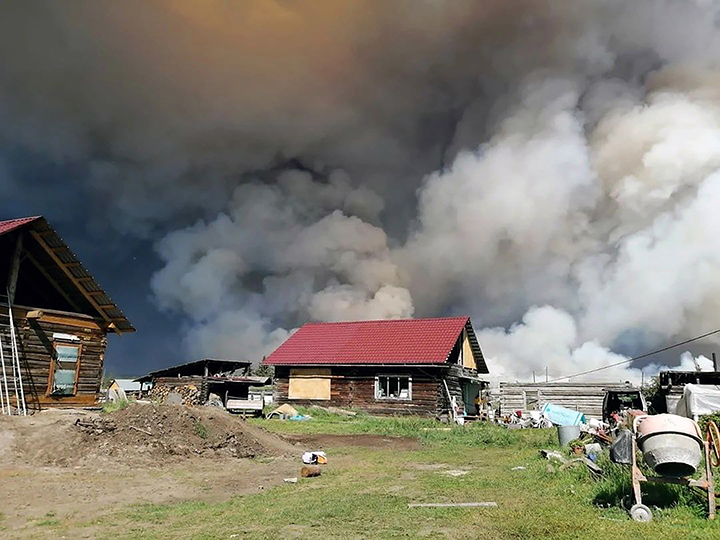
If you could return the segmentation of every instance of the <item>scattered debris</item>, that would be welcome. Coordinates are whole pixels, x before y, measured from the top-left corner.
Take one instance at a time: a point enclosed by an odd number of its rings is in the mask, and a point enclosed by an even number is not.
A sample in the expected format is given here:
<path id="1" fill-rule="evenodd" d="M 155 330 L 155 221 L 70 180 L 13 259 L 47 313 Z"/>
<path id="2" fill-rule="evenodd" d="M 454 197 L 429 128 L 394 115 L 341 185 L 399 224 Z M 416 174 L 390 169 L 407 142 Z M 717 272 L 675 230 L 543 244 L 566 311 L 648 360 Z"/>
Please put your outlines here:
<path id="1" fill-rule="evenodd" d="M 327 464 L 327 457 L 325 453 L 326 452 L 316 451 L 314 452 L 305 452 L 302 457 L 303 463 L 308 464 Z"/>
<path id="2" fill-rule="evenodd" d="M 288 404 L 283 404 L 278 407 L 268 414 L 266 418 L 270 418 L 277 417 L 281 419 L 284 419 L 292 417 L 299 416 L 299 412 L 295 408 Z"/>
<path id="3" fill-rule="evenodd" d="M 149 431 L 139 428 L 135 426 L 128 426 L 129 428 L 146 434 L 150 436 L 152 436 L 152 433 Z"/>
<path id="4" fill-rule="evenodd" d="M 441 471 L 440 474 L 442 474 L 454 477 L 458 477 L 463 476 L 469 474 L 470 471 L 464 470 L 449 470 L 445 471 Z"/>
<path id="5" fill-rule="evenodd" d="M 478 507 L 497 508 L 498 506 L 496 502 L 467 502 L 463 503 L 412 503 L 408 504 L 408 508 L 440 508 L 463 507 Z"/>
<path id="6" fill-rule="evenodd" d="M 298 482 L 298 478 L 297 477 L 294 477 L 290 478 L 285 478 L 282 480 L 286 483 L 296 483 Z"/>
<path id="7" fill-rule="evenodd" d="M 632 441 L 633 435 L 628 429 L 622 429 L 610 447 L 610 459 L 615 463 L 627 465 L 632 464 Z"/>
<path id="8" fill-rule="evenodd" d="M 510 469 L 513 471 L 518 470 L 526 470 L 526 467 L 522 466 L 517 466 Z"/>
<path id="9" fill-rule="evenodd" d="M 598 455 L 602 453 L 602 446 L 598 443 L 590 443 L 584 445 L 583 449 L 584 453 L 587 457 L 593 461 L 595 461 Z"/>
<path id="10" fill-rule="evenodd" d="M 305 478 L 312 477 L 316 477 L 321 475 L 321 467 L 314 465 L 306 465 L 301 468 L 301 477 Z"/>
<path id="11" fill-rule="evenodd" d="M 585 464 L 590 471 L 594 474 L 598 475 L 602 475 L 602 469 L 589 459 L 584 457 L 579 458 L 575 458 L 565 462 L 560 468 L 560 470 L 564 470 L 571 467 L 575 466 L 578 464 Z"/>
<path id="12" fill-rule="evenodd" d="M 83 419 L 79 418 L 75 420 L 74 425 L 75 426 L 88 432 L 99 434 L 106 432 L 114 431 L 117 427 L 112 421 L 107 421 L 104 419 Z"/>
<path id="13" fill-rule="evenodd" d="M 549 460 L 556 460 L 563 464 L 568 463 L 568 460 L 564 455 L 557 451 L 544 449 L 540 450 L 540 454 L 544 457 Z"/>

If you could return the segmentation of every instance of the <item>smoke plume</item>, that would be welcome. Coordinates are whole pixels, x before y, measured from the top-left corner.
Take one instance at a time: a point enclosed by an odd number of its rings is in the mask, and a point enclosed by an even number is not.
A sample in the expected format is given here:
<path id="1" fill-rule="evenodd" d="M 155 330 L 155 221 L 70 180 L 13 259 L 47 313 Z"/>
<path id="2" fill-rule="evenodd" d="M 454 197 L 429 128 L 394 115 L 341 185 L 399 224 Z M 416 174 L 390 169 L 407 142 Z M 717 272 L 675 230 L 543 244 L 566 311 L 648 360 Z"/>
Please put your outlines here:
<path id="1" fill-rule="evenodd" d="M 553 378 L 620 361 L 624 356 L 717 328 L 720 299 L 720 91 L 718 5 L 708 1 L 651 0 L 478 2 L 449 0 L 224 2 L 179 0 L 5 5 L 0 20 L 0 194 L 8 198 L 27 188 L 4 172 L 6 161 L 45 162 L 74 174 L 77 188 L 94 200 L 95 220 L 108 220 L 122 232 L 154 239 L 163 264 L 151 281 L 157 305 L 187 316 L 186 348 L 194 355 L 262 358 L 304 321 L 470 314 L 493 372 L 524 380 L 547 368 Z M 597 378 L 638 380 L 641 365 L 601 371 Z M 45 185 L 36 194 L 53 202 L 62 188 Z M 708 360 L 676 357 L 685 366 Z"/>

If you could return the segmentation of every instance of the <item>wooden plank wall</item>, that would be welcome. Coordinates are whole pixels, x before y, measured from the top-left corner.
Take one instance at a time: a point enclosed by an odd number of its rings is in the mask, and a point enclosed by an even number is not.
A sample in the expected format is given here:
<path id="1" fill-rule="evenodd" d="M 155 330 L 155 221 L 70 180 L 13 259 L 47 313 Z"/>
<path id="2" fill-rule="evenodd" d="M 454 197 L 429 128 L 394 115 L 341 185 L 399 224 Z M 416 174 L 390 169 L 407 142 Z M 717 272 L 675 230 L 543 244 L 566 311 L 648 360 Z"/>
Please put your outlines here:
<path id="1" fill-rule="evenodd" d="M 396 368 L 381 367 L 373 368 L 346 366 L 332 366 L 331 371 L 331 391 L 330 400 L 292 400 L 288 399 L 289 368 L 282 366 L 275 366 L 275 388 L 274 399 L 277 404 L 288 403 L 293 405 L 306 406 L 316 405 L 355 408 L 379 415 L 412 415 L 435 416 L 439 410 L 439 386 L 437 377 L 414 368 L 401 366 Z M 412 378 L 412 400 L 375 400 L 375 376 L 379 374 L 410 374 Z"/>
<path id="2" fill-rule="evenodd" d="M 68 315 L 48 317 L 48 319 L 26 319 L 24 310 L 14 310 L 20 359 L 23 372 L 23 387 L 28 407 L 36 409 L 47 406 L 84 406 L 94 404 L 98 398 L 102 377 L 104 357 L 107 343 L 106 334 L 97 324 L 82 317 L 74 318 Z M 63 333 L 77 336 L 82 347 L 79 360 L 79 370 L 77 382 L 77 393 L 73 396 L 46 396 L 54 351 L 53 333 Z"/>
<path id="3" fill-rule="evenodd" d="M 528 412 L 524 407 L 523 392 L 538 392 L 538 410 L 546 403 L 551 403 L 584 413 L 587 417 L 602 418 L 602 406 L 606 388 L 629 388 L 625 385 L 616 383 L 500 383 L 499 395 L 500 407 L 500 414 L 505 415 L 517 410 Z"/>

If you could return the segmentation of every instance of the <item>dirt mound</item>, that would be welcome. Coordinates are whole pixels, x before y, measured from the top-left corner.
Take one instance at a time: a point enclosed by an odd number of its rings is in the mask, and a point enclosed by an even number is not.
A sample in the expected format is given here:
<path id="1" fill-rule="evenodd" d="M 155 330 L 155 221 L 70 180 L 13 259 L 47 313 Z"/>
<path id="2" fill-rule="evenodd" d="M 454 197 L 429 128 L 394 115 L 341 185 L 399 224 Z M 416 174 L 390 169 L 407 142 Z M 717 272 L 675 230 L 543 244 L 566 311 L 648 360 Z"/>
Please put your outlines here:
<path id="1" fill-rule="evenodd" d="M 88 414 L 72 417 L 64 416 L 55 423 L 29 433 L 26 437 L 16 437 L 18 455 L 33 458 L 36 463 L 64 466 L 101 460 L 128 464 L 161 465 L 169 460 L 184 459 L 191 456 L 241 458 L 296 455 L 299 449 L 281 438 L 249 424 L 219 409 L 147 404 L 133 404 L 124 409 L 110 414 Z"/>

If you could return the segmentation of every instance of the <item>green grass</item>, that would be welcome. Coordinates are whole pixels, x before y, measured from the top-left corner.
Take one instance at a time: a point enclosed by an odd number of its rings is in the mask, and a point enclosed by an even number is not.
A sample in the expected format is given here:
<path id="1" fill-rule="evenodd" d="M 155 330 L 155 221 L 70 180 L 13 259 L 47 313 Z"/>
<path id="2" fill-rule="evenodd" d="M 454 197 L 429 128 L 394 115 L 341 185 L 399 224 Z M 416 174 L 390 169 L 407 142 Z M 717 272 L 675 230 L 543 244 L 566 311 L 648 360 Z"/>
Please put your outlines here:
<path id="1" fill-rule="evenodd" d="M 373 434 L 388 436 L 411 437 L 419 438 L 424 443 L 448 443 L 452 445 L 467 446 L 489 445 L 500 446 L 529 446 L 538 448 L 557 443 L 554 430 L 510 430 L 498 426 L 483 424 L 473 424 L 466 426 L 459 426 L 455 424 L 442 424 L 432 419 L 417 417 L 375 417 L 359 412 L 354 417 L 329 413 L 321 408 L 297 408 L 301 414 L 313 416 L 311 420 L 303 421 L 251 419 L 250 422 L 277 433 L 301 434 L 321 434 L 344 435 Z"/>
<path id="2" fill-rule="evenodd" d="M 114 402 L 107 402 L 103 403 L 102 408 L 102 412 L 108 414 L 113 413 L 126 408 L 136 400 L 121 400 Z"/>
<path id="3" fill-rule="evenodd" d="M 550 446 L 555 440 L 555 430 L 512 430 L 480 424 L 441 430 L 444 426 L 429 420 L 410 418 L 343 417 L 310 410 L 314 420 L 304 422 L 253 420 L 255 424 L 277 432 L 301 434 L 373 434 L 417 437 L 423 442 L 418 450 L 337 445 L 326 449 L 330 461 L 320 477 L 282 485 L 251 495 L 237 496 L 226 502 L 208 503 L 194 501 L 164 505 L 146 504 L 127 506 L 113 514 L 86 524 L 97 536 L 112 534 L 118 538 L 172 539 L 281 538 L 411 538 L 564 539 L 645 538 L 655 540 L 720 538 L 720 524 L 706 520 L 701 498 L 676 487 L 654 486 L 648 489 L 647 503 L 653 505 L 654 521 L 648 524 L 634 523 L 618 504 L 629 489 L 629 469 L 602 462 L 608 473 L 601 481 L 593 480 L 585 467 L 549 472 L 548 462 L 539 456 L 538 448 Z M 496 509 L 459 508 L 407 508 L 410 502 L 465 502 L 469 501 L 495 501 L 500 505 Z M 452 477 L 443 472 L 452 469 L 468 471 L 464 476 Z"/>
<path id="4" fill-rule="evenodd" d="M 194 430 L 196 435 L 202 439 L 207 439 L 209 435 L 208 429 L 207 428 L 203 423 L 199 421 L 195 421 L 194 426 Z"/>

